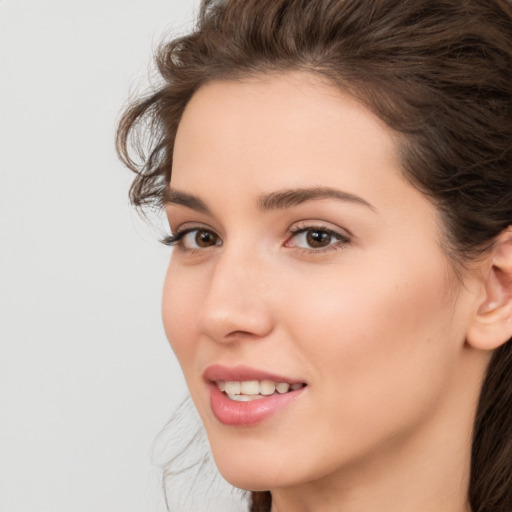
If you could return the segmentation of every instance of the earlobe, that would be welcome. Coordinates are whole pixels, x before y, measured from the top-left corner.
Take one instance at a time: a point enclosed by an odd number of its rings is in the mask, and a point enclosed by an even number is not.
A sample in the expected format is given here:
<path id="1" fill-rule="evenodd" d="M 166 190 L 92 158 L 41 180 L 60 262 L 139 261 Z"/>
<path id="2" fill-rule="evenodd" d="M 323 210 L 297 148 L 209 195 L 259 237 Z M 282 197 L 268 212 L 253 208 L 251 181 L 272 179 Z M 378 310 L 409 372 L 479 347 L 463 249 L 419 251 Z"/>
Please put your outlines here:
<path id="1" fill-rule="evenodd" d="M 477 349 L 484 350 L 493 350 L 505 343 L 512 337 L 512 227 L 509 227 L 498 236 L 484 263 L 485 270 L 483 279 L 484 297 L 480 303 L 468 328 L 467 339 L 468 344 Z"/>

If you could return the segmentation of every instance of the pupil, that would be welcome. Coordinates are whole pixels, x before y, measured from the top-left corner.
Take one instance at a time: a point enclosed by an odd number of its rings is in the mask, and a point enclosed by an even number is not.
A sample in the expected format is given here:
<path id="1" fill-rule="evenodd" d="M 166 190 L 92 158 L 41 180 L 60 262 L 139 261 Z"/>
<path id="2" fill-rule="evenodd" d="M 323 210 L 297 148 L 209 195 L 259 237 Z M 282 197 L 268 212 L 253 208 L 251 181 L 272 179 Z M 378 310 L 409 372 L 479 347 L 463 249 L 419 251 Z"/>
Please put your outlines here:
<path id="1" fill-rule="evenodd" d="M 310 246 L 315 247 L 322 247 L 328 245 L 330 241 L 331 237 L 328 233 L 321 231 L 309 231 L 307 234 L 307 241 Z"/>

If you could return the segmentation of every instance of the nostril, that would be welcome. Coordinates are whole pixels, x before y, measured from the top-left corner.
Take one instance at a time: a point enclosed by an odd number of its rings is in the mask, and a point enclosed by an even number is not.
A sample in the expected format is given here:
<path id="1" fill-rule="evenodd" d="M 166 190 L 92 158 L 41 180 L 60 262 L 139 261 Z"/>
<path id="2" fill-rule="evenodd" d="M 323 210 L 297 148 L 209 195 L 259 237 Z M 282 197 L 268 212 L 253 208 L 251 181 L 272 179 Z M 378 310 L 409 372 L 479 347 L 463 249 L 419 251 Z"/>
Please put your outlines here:
<path id="1" fill-rule="evenodd" d="M 224 302 L 216 301 L 213 305 L 210 301 L 205 306 L 199 316 L 199 327 L 201 332 L 212 340 L 223 343 L 230 343 L 242 341 L 257 341 L 267 336 L 272 332 L 274 325 L 273 316 L 269 307 L 263 303 L 257 304 L 243 304 L 242 301 L 233 300 Z"/>

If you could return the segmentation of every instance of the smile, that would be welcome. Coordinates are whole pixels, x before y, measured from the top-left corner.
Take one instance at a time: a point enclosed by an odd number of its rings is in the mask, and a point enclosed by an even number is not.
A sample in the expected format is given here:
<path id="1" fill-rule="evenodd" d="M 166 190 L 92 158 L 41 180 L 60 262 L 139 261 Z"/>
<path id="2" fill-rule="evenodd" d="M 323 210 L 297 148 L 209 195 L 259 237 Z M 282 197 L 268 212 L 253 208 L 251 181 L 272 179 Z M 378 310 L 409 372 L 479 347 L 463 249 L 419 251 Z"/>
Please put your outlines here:
<path id="1" fill-rule="evenodd" d="M 309 385 L 301 379 L 277 374 L 243 365 L 229 366 L 214 364 L 205 369 L 203 377 L 209 393 L 211 410 L 216 419 L 225 426 L 244 427 L 255 426 L 288 408 L 307 391 Z"/>
<path id="2" fill-rule="evenodd" d="M 270 380 L 224 381 L 220 380 L 215 383 L 220 391 L 227 395 L 230 400 L 245 402 L 262 399 L 267 396 L 283 394 L 301 389 L 306 384 L 300 383 L 291 384 L 286 382 L 275 382 Z"/>

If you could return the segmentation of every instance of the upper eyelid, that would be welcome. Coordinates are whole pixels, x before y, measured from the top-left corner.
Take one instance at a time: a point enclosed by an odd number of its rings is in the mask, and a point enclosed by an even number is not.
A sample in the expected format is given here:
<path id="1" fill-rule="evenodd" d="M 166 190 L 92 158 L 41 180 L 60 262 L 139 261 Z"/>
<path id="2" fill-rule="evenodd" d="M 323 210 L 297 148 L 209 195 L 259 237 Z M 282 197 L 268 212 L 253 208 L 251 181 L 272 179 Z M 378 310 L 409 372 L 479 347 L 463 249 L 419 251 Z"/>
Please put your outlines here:
<path id="1" fill-rule="evenodd" d="M 184 222 L 179 224 L 174 230 L 171 225 L 171 231 L 173 235 L 177 235 L 182 233 L 186 231 L 192 231 L 201 229 L 213 232 L 218 235 L 218 231 L 207 224 L 206 223 L 189 221 L 190 222 Z"/>
<path id="2" fill-rule="evenodd" d="M 338 234 L 341 236 L 345 236 L 337 230 L 326 226 L 318 225 L 310 225 L 312 226 L 307 226 L 295 228 L 290 228 L 289 233 L 295 234 L 308 231 L 313 231 L 315 230 L 328 232 L 334 234 Z"/>
<path id="3" fill-rule="evenodd" d="M 340 237 L 353 239 L 351 238 L 355 238 L 351 231 L 346 228 L 331 224 L 330 222 L 318 220 L 302 220 L 294 223 L 288 230 L 288 234 L 294 234 L 300 232 L 317 229 L 318 230 L 323 230 L 335 234 L 339 235 Z"/>

